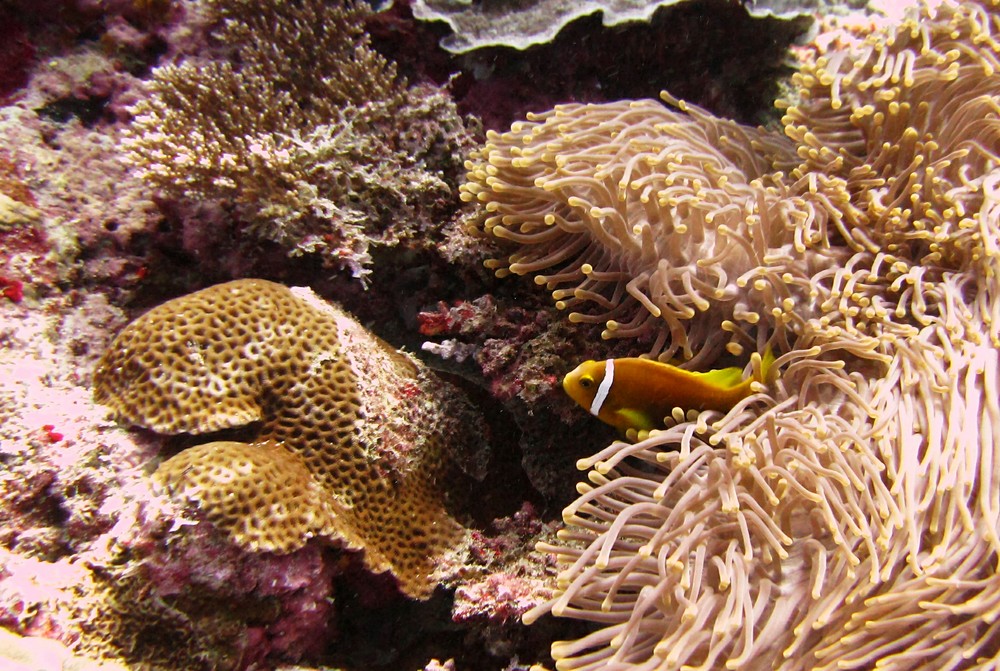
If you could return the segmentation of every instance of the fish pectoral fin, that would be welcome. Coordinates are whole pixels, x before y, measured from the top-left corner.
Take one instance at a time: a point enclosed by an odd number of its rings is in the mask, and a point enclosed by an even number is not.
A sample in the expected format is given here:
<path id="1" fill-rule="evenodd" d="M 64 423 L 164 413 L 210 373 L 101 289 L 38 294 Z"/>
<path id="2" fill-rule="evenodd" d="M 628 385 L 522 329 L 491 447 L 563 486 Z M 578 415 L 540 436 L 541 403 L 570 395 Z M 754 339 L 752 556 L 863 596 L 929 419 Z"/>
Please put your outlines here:
<path id="1" fill-rule="evenodd" d="M 624 408 L 618 410 L 614 413 L 618 426 L 626 428 L 632 428 L 638 431 L 645 430 L 650 430 L 657 427 L 658 423 L 650 417 L 647 413 L 634 409 Z"/>
<path id="2" fill-rule="evenodd" d="M 737 387 L 744 382 L 743 377 L 743 369 L 739 367 L 730 367 L 726 368 L 713 370 L 697 374 L 703 381 L 711 385 L 720 389 L 729 389 Z"/>

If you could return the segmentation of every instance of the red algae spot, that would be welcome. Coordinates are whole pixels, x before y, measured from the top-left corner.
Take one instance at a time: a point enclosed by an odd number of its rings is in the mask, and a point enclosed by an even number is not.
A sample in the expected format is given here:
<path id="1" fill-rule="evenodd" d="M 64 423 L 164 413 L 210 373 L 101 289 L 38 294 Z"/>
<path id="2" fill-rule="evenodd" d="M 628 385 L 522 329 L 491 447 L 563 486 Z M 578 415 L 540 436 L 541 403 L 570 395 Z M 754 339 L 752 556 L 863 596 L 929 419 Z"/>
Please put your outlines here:
<path id="1" fill-rule="evenodd" d="M 55 431 L 55 426 L 52 424 L 43 425 L 42 429 L 47 440 L 52 443 L 61 441 L 64 437 L 63 433 Z"/>
<path id="2" fill-rule="evenodd" d="M 23 299 L 24 295 L 24 285 L 22 281 L 2 276 L 0 276 L 0 295 L 1 295 L 16 303 L 20 303 Z"/>
<path id="3" fill-rule="evenodd" d="M 463 301 L 455 301 L 450 308 L 445 301 L 439 301 L 435 311 L 428 311 L 420 312 L 417 316 L 420 333 L 425 336 L 435 336 L 454 332 L 463 322 L 473 319 L 476 315 L 476 308 Z"/>
<path id="4" fill-rule="evenodd" d="M 417 316 L 419 327 L 419 332 L 425 336 L 434 336 L 450 332 L 452 327 L 451 319 L 447 304 L 443 301 L 439 301 L 436 311 L 428 311 L 420 312 Z"/>

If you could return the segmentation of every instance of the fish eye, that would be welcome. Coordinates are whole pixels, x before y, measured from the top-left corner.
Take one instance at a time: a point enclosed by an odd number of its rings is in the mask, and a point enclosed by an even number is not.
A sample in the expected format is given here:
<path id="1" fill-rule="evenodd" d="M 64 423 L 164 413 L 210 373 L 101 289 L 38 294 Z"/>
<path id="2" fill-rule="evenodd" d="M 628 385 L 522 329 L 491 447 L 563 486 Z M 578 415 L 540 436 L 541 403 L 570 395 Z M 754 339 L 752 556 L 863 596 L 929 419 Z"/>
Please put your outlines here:
<path id="1" fill-rule="evenodd" d="M 582 376 L 579 381 L 580 386 L 585 389 L 589 388 L 594 384 L 594 379 L 590 376 Z"/>

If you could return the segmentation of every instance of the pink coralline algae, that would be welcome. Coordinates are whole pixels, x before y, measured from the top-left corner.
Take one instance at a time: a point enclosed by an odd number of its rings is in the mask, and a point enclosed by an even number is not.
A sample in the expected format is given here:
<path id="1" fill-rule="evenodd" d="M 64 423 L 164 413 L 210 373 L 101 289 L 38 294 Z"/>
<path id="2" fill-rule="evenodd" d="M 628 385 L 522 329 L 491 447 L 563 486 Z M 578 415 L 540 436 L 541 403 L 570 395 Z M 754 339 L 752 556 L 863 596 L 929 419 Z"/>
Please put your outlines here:
<path id="1" fill-rule="evenodd" d="M 453 612 L 454 621 L 463 622 L 474 619 L 489 619 L 502 623 L 517 619 L 526 612 L 545 600 L 546 595 L 551 596 L 551 592 L 546 593 L 542 587 L 547 580 L 537 578 L 531 579 L 513 574 L 499 572 L 490 574 L 482 581 L 460 587 L 456 592 L 456 606 Z"/>
<path id="2" fill-rule="evenodd" d="M 229 244 L 230 259 L 245 250 L 247 256 L 220 269 L 212 246 L 221 238 L 205 231 L 205 222 L 231 224 L 232 211 L 213 203 L 180 203 L 159 197 L 121 161 L 120 138 L 127 115 L 122 112 L 143 95 L 138 84 L 151 50 L 162 48 L 172 55 L 199 47 L 184 42 L 180 18 L 172 31 L 153 31 L 124 12 L 92 23 L 97 40 L 81 39 L 57 49 L 43 62 L 26 64 L 26 83 L 0 112 L 0 380 L 0 626 L 18 634 L 46 636 L 95 657 L 153 671 L 271 669 L 283 663 L 314 662 L 341 643 L 339 591 L 347 586 L 367 595 L 363 609 L 392 608 L 405 600 L 391 583 L 376 590 L 362 574 L 360 556 L 313 542 L 287 555 L 246 552 L 229 544 L 222 534 L 156 490 L 148 475 L 163 452 L 177 449 L 148 433 L 123 431 L 92 398 L 92 374 L 98 356 L 128 319 L 117 304 L 171 282 L 180 285 L 203 281 L 206 274 L 249 268 L 247 259 L 279 258 L 288 269 L 287 258 L 262 251 L 259 239 L 245 248 Z M 400 142 L 427 145 L 454 159 L 454 138 L 434 134 L 430 126 L 409 127 Z M 460 207 L 443 188 L 426 207 L 450 211 Z M 163 264 L 182 266 L 192 258 L 191 267 L 165 278 Z M 193 13 L 184 19 L 194 36 L 200 29 Z M 461 172 L 460 160 L 448 168 L 453 182 Z M 435 104 L 451 104 L 439 90 Z M 427 656 L 411 664 L 414 669 L 426 664 Z"/>
<path id="3" fill-rule="evenodd" d="M 452 617 L 454 622 L 473 627 L 469 635 L 482 641 L 483 646 L 492 656 L 509 659 L 523 643 L 526 633 L 520 623 L 521 615 L 552 596 L 556 571 L 555 562 L 531 551 L 537 542 L 554 538 L 559 524 L 552 522 L 543 522 L 533 504 L 525 503 L 513 515 L 495 520 L 488 531 L 474 534 L 468 565 L 469 574 L 456 589 Z"/>
<path id="4" fill-rule="evenodd" d="M 334 610 L 333 578 L 338 566 L 321 547 L 312 544 L 300 551 L 285 555 L 247 553 L 220 539 L 217 532 L 205 523 L 185 527 L 185 533 L 152 554 L 143 565 L 145 574 L 157 597 L 178 602 L 196 613 L 204 608 L 218 608 L 223 604 L 232 604 L 231 616 L 246 608 L 264 609 L 246 617 L 241 639 L 233 647 L 234 668 L 267 668 L 277 660 L 297 660 L 318 655 L 332 636 L 330 625 Z"/>
<path id="5" fill-rule="evenodd" d="M 549 58 L 553 49 L 491 62 L 481 54 L 460 67 L 426 51 L 438 40 L 416 39 L 400 51 L 386 22 L 375 41 L 364 33 L 381 20 L 361 2 L 206 0 L 12 0 L 0 12 L 0 536 L 0 630 L 0 668 L 11 647 L 48 648 L 55 660 L 137 671 L 266 671 L 293 664 L 437 671 L 524 671 L 568 625 L 556 619 L 527 629 L 519 616 L 554 595 L 557 566 L 533 547 L 557 542 L 559 500 L 578 476 L 574 466 L 594 427 L 562 394 L 558 383 L 574 362 L 609 352 L 587 325 L 568 325 L 535 289 L 499 284 L 481 267 L 492 243 L 465 230 L 469 209 L 457 198 L 468 152 L 479 140 L 482 119 L 461 116 L 471 110 L 499 116 L 564 95 L 618 95 L 597 78 L 577 80 L 590 61 Z M 508 449 L 491 460 L 463 443 L 466 475 L 487 475 L 428 495 L 461 525 L 461 537 L 426 584 L 412 599 L 386 574 L 372 575 L 371 555 L 313 536 L 285 554 L 239 548 L 193 504 L 182 505 L 159 489 L 150 476 L 162 463 L 190 449 L 193 438 L 123 429 L 93 399 L 95 364 L 116 331 L 161 299 L 244 276 L 310 285 L 323 299 L 333 297 L 394 345 L 424 346 L 423 360 L 454 370 L 487 419 L 451 418 L 477 429 L 498 417 Z M 419 418 L 442 406 L 403 384 L 384 394 L 371 386 L 369 429 L 381 415 L 396 417 L 396 437 L 373 441 L 371 475 L 390 481 L 413 469 Z M 744 109 L 751 83 L 729 90 L 740 69 L 712 72 L 703 91 L 710 100 Z M 405 644 L 372 636 L 376 625 L 410 637 Z M 208 74 L 238 87 L 200 89 Z M 415 34 L 400 1 L 397 29 Z M 295 21 L 313 15 L 340 17 L 340 24 Z M 198 159 L 210 155 L 219 161 L 200 174 Z M 702 82 L 704 73 L 690 69 L 682 78 Z M 564 93 L 538 88 L 545 77 Z M 396 401 L 415 412 L 386 411 Z M 212 441 L 248 441 L 241 433 Z"/>
<path id="6" fill-rule="evenodd" d="M 494 398 L 505 402 L 516 398 L 531 404 L 542 398 L 551 398 L 558 388 L 566 361 L 572 359 L 581 350 L 574 350 L 576 335 L 550 310 L 525 308 L 498 301 L 490 294 L 469 301 L 458 301 L 451 305 L 441 302 L 432 310 L 425 310 L 417 315 L 420 334 L 437 339 L 423 344 L 425 350 L 443 357 L 463 360 L 471 356 L 479 366 Z"/>
<path id="7" fill-rule="evenodd" d="M 4 245 L 5 275 L 26 283 L 26 292 L 47 293 L 58 282 L 106 283 L 110 287 L 133 287 L 156 224 L 162 218 L 142 183 L 132 177 L 119 159 L 115 138 L 120 128 L 114 120 L 100 119 L 87 121 L 71 114 L 65 119 L 52 110 L 69 110 L 59 102 L 94 93 L 92 73 L 114 71 L 114 62 L 99 52 L 82 52 L 75 57 L 52 58 L 36 70 L 18 102 L 0 110 L 0 138 L 6 149 L 0 157 L 0 240 Z M 117 73 L 123 78 L 115 87 L 127 87 L 132 80 L 126 73 Z"/>
<path id="8" fill-rule="evenodd" d="M 0 626 L 18 633 L 53 638 L 93 656 L 158 669 L 269 669 L 279 660 L 295 661 L 318 651 L 329 632 L 333 575 L 338 565 L 322 549 L 312 546 L 283 557 L 247 554 L 226 543 L 214 529 L 187 519 L 182 511 L 152 488 L 145 469 L 162 445 L 149 437 L 127 433 L 106 419 L 106 410 L 91 401 L 90 374 L 111 328 L 125 320 L 101 295 L 70 294 L 0 304 L 0 380 L 0 462 Z"/>
<path id="9" fill-rule="evenodd" d="M 469 566 L 484 572 L 480 579 L 465 581 L 456 591 L 453 618 L 457 623 L 478 620 L 502 625 L 514 621 L 536 604 L 545 600 L 552 591 L 550 582 L 554 574 L 555 562 L 543 557 L 533 557 L 525 549 L 532 548 L 539 539 L 554 536 L 555 524 L 542 522 L 533 504 L 525 502 L 513 516 L 495 520 L 489 532 L 475 532 L 470 552 Z"/>

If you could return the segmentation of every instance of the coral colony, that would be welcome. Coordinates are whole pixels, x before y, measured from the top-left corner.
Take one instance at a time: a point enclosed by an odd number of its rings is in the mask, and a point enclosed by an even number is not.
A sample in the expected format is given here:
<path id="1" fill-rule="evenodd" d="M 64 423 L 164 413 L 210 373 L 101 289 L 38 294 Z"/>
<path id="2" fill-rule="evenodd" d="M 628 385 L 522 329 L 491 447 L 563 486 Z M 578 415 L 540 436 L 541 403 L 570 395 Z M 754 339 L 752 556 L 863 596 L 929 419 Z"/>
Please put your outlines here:
<path id="1" fill-rule="evenodd" d="M 275 243 L 292 255 L 318 254 L 326 265 L 364 279 L 370 271 L 372 244 L 393 245 L 415 238 L 429 246 L 439 239 L 437 232 L 448 220 L 455 201 L 448 196 L 458 187 L 461 163 L 453 155 L 471 148 L 473 140 L 445 91 L 429 85 L 408 86 L 391 63 L 372 49 L 362 23 L 370 12 L 364 3 L 289 2 L 251 3 L 240 0 L 210 0 L 208 4 L 224 18 L 217 40 L 237 54 L 238 66 L 227 60 L 190 60 L 156 69 L 150 82 L 151 96 L 138 102 L 124 142 L 126 157 L 143 179 L 173 194 L 201 201 L 225 200 L 235 205 L 248 223 L 247 233 Z"/>
<path id="2" fill-rule="evenodd" d="M 795 24 L 703 0 L 586 2 L 582 18 L 547 0 L 492 5 L 486 15 L 433 0 L 401 0 L 376 10 L 361 1 L 164 0 L 45 3 L 14 1 L 0 10 L 0 570 L 0 667 L 5 671 L 290 671 L 411 669 L 462 671 L 665 671 L 687 669 L 996 669 L 1000 663 L 1000 63 L 1000 0 L 920 2 L 893 17 L 838 7 L 800 47 L 795 75 L 779 79 Z M 668 84 L 630 71 L 610 90 L 601 73 L 544 88 L 540 58 L 567 33 L 601 31 L 597 45 L 633 29 L 624 18 L 674 27 L 692 61 Z M 762 27 L 773 47 L 749 57 L 701 47 L 736 17 Z M 727 402 L 697 405 L 672 380 L 711 380 Z M 760 93 L 782 87 L 775 115 L 724 85 L 737 80 Z M 768 123 L 756 128 L 726 118 L 736 107 Z M 622 44 L 624 63 L 642 63 L 644 44 Z M 659 371 L 648 385 L 630 366 Z M 511 110 L 535 110 L 510 124 Z"/>
<path id="3" fill-rule="evenodd" d="M 416 598 L 429 598 L 437 582 L 429 576 L 444 565 L 444 554 L 462 544 L 463 528 L 443 509 L 446 458 L 460 446 L 482 445 L 481 420 L 448 385 L 435 378 L 418 362 L 393 350 L 346 315 L 306 291 L 297 293 L 275 283 L 241 279 L 171 301 L 148 312 L 118 335 L 95 372 L 95 398 L 113 409 L 116 417 L 161 433 L 204 433 L 258 423 L 254 443 L 210 442 L 186 450 L 160 464 L 153 476 L 173 495 L 194 500 L 205 516 L 239 545 L 253 551 L 291 552 L 315 535 L 330 536 L 363 551 L 364 561 L 373 572 L 391 571 L 405 593 Z"/>

